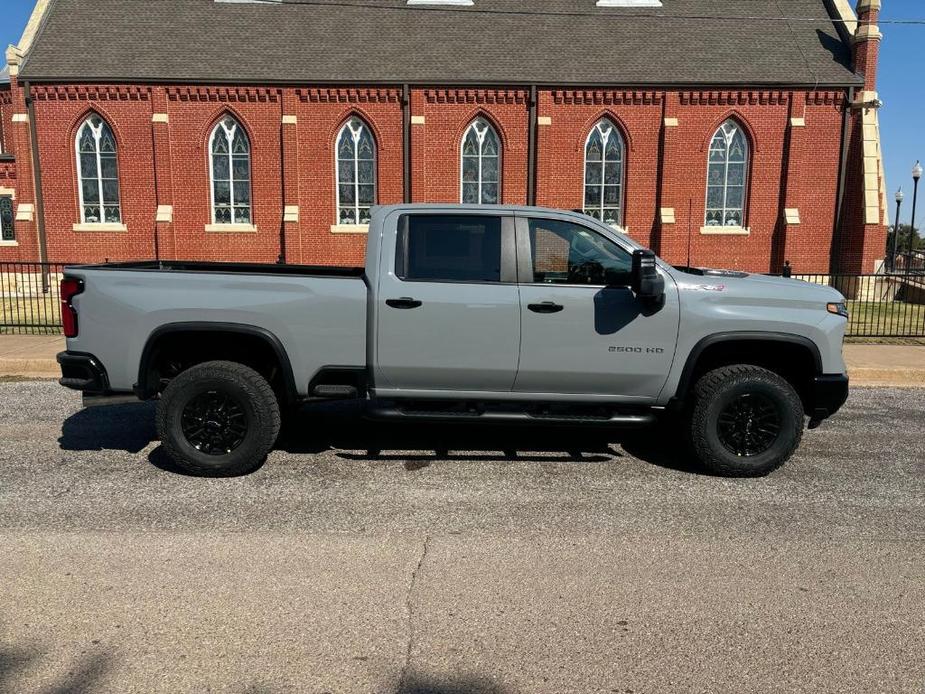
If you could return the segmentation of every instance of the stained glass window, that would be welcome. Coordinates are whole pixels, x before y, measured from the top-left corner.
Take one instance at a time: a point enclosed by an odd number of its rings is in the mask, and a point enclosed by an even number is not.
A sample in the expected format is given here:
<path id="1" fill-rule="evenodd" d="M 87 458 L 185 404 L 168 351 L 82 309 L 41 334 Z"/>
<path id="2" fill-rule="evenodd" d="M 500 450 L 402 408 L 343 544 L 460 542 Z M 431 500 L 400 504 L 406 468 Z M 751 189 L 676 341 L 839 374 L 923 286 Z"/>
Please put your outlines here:
<path id="1" fill-rule="evenodd" d="M 337 174 L 337 219 L 339 224 L 368 224 L 370 220 L 370 210 L 376 200 L 376 145 L 369 127 L 357 117 L 352 117 L 343 127 L 338 135 L 336 146 Z"/>
<path id="2" fill-rule="evenodd" d="M 620 132 L 609 119 L 602 119 L 595 124 L 588 137 L 585 149 L 584 197 L 584 212 L 589 215 L 610 225 L 617 226 L 622 223 L 622 198 L 624 167 L 624 143 Z"/>
<path id="3" fill-rule="evenodd" d="M 13 222 L 14 220 L 12 198 L 8 196 L 0 196 L 0 240 L 5 241 L 15 241 L 15 235 Z"/>
<path id="4" fill-rule="evenodd" d="M 113 133 L 110 127 L 99 115 L 93 114 L 88 117 L 78 130 L 76 140 L 76 153 L 82 223 L 92 224 L 101 223 L 121 223 L 121 214 L 116 145 Z"/>
<path id="5" fill-rule="evenodd" d="M 250 147 L 249 140 L 244 129 L 234 118 L 225 117 L 214 128 L 210 142 L 213 224 L 252 224 L 251 204 Z"/>
<path id="6" fill-rule="evenodd" d="M 501 150 L 499 137 L 490 123 L 482 118 L 477 118 L 465 131 L 461 145 L 461 202 L 469 204 L 498 204 L 500 199 Z"/>
<path id="7" fill-rule="evenodd" d="M 740 126 L 732 119 L 724 122 L 716 132 L 711 142 L 708 158 L 706 209 L 705 226 L 743 227 L 745 223 L 744 214 L 745 196 L 749 157 L 748 142 Z"/>

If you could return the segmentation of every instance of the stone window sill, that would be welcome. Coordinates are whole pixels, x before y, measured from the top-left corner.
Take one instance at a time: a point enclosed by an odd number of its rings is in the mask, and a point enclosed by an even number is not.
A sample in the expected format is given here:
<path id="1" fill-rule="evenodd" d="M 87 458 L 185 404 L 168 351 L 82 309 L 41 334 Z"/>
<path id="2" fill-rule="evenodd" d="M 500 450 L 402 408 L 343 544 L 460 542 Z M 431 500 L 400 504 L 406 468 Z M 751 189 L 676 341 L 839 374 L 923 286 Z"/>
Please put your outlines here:
<path id="1" fill-rule="evenodd" d="M 335 224 L 330 227 L 331 233 L 348 234 L 368 234 L 369 230 L 369 224 Z"/>
<path id="2" fill-rule="evenodd" d="M 73 225 L 73 231 L 78 232 L 126 232 L 127 228 L 126 225 L 119 223 L 81 223 Z"/>
<path id="3" fill-rule="evenodd" d="M 209 224 L 205 226 L 205 232 L 210 233 L 257 233 L 257 226 L 252 224 Z"/>
<path id="4" fill-rule="evenodd" d="M 746 236 L 750 235 L 750 229 L 736 226 L 705 226 L 700 229 L 700 233 L 704 235 L 742 235 Z"/>
<path id="5" fill-rule="evenodd" d="M 15 247 L 19 246 L 18 241 L 14 240 L 0 240 L 0 247 Z"/>

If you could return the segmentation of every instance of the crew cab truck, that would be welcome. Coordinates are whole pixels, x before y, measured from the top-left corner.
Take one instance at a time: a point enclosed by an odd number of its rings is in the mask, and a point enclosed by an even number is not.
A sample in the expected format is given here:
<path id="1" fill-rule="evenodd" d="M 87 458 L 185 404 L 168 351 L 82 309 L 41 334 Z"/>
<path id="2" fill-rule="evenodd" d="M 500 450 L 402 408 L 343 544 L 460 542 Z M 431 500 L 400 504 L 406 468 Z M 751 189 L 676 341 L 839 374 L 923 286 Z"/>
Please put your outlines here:
<path id="1" fill-rule="evenodd" d="M 798 446 L 808 417 L 811 429 L 840 408 L 848 396 L 848 380 L 841 352 L 847 312 L 844 297 L 833 289 L 791 279 L 670 266 L 615 229 L 581 213 L 513 206 L 398 205 L 374 208 L 370 221 L 365 269 L 166 261 L 67 267 L 61 293 L 68 350 L 59 355 L 63 386 L 83 391 L 88 402 L 128 396 L 157 401 L 156 426 L 164 448 L 180 467 L 200 475 L 242 474 L 258 466 L 273 447 L 285 413 L 310 400 L 361 399 L 370 417 L 421 421 L 491 421 L 643 428 L 663 420 L 673 422 L 707 470 L 730 476 L 762 476 L 784 463 Z"/>

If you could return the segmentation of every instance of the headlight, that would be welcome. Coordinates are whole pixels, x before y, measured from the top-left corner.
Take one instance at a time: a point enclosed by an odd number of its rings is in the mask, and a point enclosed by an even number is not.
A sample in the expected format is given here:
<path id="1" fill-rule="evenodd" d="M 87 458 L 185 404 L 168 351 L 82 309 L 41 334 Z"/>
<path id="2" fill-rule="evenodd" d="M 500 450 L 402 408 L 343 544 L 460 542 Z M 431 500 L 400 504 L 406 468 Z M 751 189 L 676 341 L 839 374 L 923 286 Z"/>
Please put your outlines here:
<path id="1" fill-rule="evenodd" d="M 847 306 L 845 302 L 838 303 L 827 303 L 827 312 L 838 315 L 843 317 L 847 319 L 849 315 Z"/>

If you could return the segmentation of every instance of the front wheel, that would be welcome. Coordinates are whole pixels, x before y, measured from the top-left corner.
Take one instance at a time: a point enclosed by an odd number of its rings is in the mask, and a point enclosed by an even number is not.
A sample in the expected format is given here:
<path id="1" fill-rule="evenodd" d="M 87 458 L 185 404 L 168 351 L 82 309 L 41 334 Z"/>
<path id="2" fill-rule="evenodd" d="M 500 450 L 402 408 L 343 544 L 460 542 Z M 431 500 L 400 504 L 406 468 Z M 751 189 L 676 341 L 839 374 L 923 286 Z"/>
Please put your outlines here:
<path id="1" fill-rule="evenodd" d="M 245 474 L 259 467 L 275 443 L 280 429 L 280 408 L 274 391 L 261 375 L 249 367 L 235 362 L 215 361 L 197 365 L 181 373 L 168 384 L 157 405 L 156 424 L 160 439 L 167 453 L 180 468 L 200 476 L 229 476 Z"/>
<path id="2" fill-rule="evenodd" d="M 689 433 L 692 447 L 700 461 L 710 472 L 731 477 L 753 477 L 764 476 L 783 465 L 793 454 L 801 441 L 804 425 L 804 410 L 799 396 L 791 385 L 779 375 L 766 369 L 748 365 L 734 365 L 710 371 L 700 378 L 694 389 L 695 400 L 690 414 Z"/>

